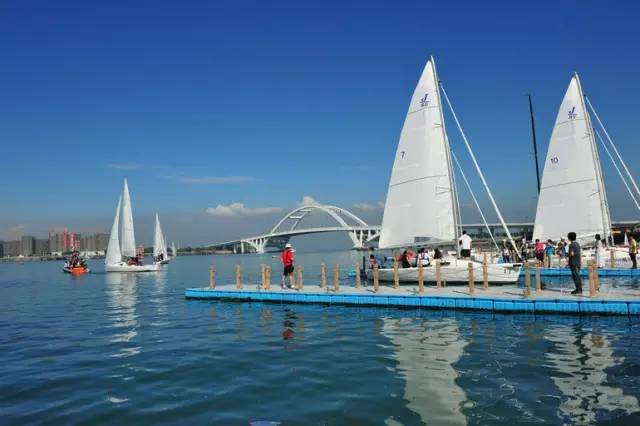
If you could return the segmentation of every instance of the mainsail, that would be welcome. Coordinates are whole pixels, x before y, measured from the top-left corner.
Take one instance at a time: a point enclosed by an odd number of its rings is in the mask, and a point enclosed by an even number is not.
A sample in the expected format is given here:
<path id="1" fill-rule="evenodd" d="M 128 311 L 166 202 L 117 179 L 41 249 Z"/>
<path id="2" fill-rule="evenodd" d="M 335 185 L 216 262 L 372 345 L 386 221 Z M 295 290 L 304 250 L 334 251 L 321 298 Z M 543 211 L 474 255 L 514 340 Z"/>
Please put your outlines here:
<path id="1" fill-rule="evenodd" d="M 572 231 L 576 233 L 580 242 L 592 242 L 595 234 L 600 234 L 603 238 L 609 235 L 611 224 L 599 159 L 589 115 L 586 110 L 579 78 L 576 73 L 572 78 L 559 110 L 549 144 L 537 207 L 533 238 L 542 240 L 560 238 Z"/>
<path id="2" fill-rule="evenodd" d="M 127 180 L 125 178 L 124 182 L 122 200 L 122 225 L 121 248 L 121 252 L 123 256 L 132 257 L 136 257 L 136 250 L 134 230 L 133 217 Z"/>
<path id="3" fill-rule="evenodd" d="M 118 203 L 116 212 L 113 223 L 109 241 L 105 261 L 105 265 L 112 265 L 122 261 L 122 259 L 118 234 L 119 230 L 119 222 L 121 207 L 121 203 L 122 197 L 120 197 Z"/>
<path id="4" fill-rule="evenodd" d="M 453 242 L 456 238 L 456 225 L 450 154 L 441 105 L 434 59 L 430 58 L 425 67 L 412 97 L 401 134 L 391 175 L 384 211 L 379 247 L 386 248 L 443 242 Z"/>
<path id="5" fill-rule="evenodd" d="M 161 227 L 158 214 L 156 212 L 155 222 L 154 245 L 153 252 L 153 256 L 156 257 L 160 255 L 160 254 L 164 255 L 166 260 L 166 249 L 165 245 L 164 238 Z"/>

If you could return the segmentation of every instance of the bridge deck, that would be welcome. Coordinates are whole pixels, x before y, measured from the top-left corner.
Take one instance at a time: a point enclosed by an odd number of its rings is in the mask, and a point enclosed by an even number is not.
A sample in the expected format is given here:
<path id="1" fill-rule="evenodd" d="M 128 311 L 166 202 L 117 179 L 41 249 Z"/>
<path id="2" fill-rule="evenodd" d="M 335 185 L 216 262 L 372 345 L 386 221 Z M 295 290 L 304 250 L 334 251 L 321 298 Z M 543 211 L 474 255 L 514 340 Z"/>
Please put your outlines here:
<path id="1" fill-rule="evenodd" d="M 338 291 L 313 285 L 306 285 L 300 290 L 283 290 L 277 285 L 268 290 L 264 290 L 255 285 L 245 285 L 241 290 L 232 285 L 225 285 L 214 288 L 188 288 L 185 292 L 186 299 L 195 299 L 228 300 L 242 302 L 309 303 L 334 304 L 352 306 L 376 306 L 421 309 L 460 309 L 499 312 L 558 313 L 584 315 L 588 314 L 625 315 L 640 316 L 640 289 L 629 287 L 610 287 L 603 285 L 598 296 L 591 298 L 586 291 L 583 296 L 572 296 L 568 286 L 549 286 L 537 294 L 533 289 L 531 297 L 524 297 L 522 289 L 516 286 L 498 286 L 487 289 L 476 286 L 475 293 L 472 297 L 466 287 L 449 287 L 443 288 L 425 287 L 424 294 L 419 294 L 416 285 L 402 286 L 397 289 L 390 286 L 380 286 L 379 291 L 374 293 L 372 286 L 357 288 L 350 286 L 342 286 Z"/>

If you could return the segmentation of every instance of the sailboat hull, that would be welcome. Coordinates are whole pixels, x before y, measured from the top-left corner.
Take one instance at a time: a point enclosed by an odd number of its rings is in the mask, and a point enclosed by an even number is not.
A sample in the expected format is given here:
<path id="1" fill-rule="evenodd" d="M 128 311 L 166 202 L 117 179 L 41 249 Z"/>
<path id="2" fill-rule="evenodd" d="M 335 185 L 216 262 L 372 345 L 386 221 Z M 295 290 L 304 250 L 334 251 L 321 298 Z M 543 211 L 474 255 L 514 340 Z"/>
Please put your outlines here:
<path id="1" fill-rule="evenodd" d="M 487 264 L 488 282 L 495 284 L 513 284 L 517 282 L 520 272 L 521 266 L 508 263 L 500 264 Z M 449 284 L 467 284 L 469 279 L 468 266 L 469 262 L 463 261 L 459 261 L 446 265 L 441 265 L 440 272 L 440 280 Z M 416 267 L 398 269 L 399 279 L 400 283 L 418 283 L 418 268 Z M 432 266 L 423 267 L 423 281 L 426 283 L 436 283 L 437 279 L 436 274 L 436 268 L 433 264 Z M 390 282 L 394 281 L 394 268 L 380 268 L 378 271 L 378 280 L 384 282 Z M 473 264 L 474 274 L 473 278 L 475 283 L 483 283 L 482 263 L 476 262 L 470 262 Z M 369 268 L 366 272 L 367 279 L 373 280 L 373 272 Z"/>
<path id="2" fill-rule="evenodd" d="M 156 264 L 140 265 L 129 265 L 123 262 L 117 264 L 107 265 L 105 267 L 105 272 L 154 272 L 160 270 L 160 265 Z"/>

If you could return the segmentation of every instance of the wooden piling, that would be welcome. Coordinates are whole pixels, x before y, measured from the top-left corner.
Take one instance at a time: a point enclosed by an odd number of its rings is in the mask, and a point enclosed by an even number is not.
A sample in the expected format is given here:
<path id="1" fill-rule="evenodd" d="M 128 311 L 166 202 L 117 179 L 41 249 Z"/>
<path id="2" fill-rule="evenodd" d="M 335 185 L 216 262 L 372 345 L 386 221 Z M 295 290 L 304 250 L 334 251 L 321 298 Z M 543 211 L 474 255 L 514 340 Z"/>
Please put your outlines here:
<path id="1" fill-rule="evenodd" d="M 340 287 L 339 278 L 339 264 L 335 264 L 333 272 L 333 279 L 334 287 L 334 291 L 338 292 Z"/>
<path id="2" fill-rule="evenodd" d="M 327 284 L 327 270 L 326 265 L 327 264 L 323 263 L 321 265 L 321 281 L 320 286 L 321 288 L 325 288 Z"/>
<path id="3" fill-rule="evenodd" d="M 530 273 L 529 269 L 530 269 L 528 261 L 525 258 L 524 263 L 524 267 L 525 271 L 524 277 L 525 282 L 524 293 L 523 292 L 524 297 L 529 297 L 531 294 L 531 280 Z"/>
<path id="4" fill-rule="evenodd" d="M 469 261 L 468 266 L 468 280 L 469 294 L 474 296 L 475 292 L 475 285 L 474 280 L 473 263 Z"/>
<path id="5" fill-rule="evenodd" d="M 241 289 L 242 288 L 241 277 L 241 267 L 238 263 L 238 265 L 236 265 L 236 269 L 235 273 L 236 279 L 236 287 L 237 289 Z"/>
<path id="6" fill-rule="evenodd" d="M 596 289 L 595 276 L 597 273 L 596 267 L 595 263 L 591 262 L 589 262 L 588 266 L 589 288 L 589 296 L 591 297 L 595 297 L 596 295 Z"/>
<path id="7" fill-rule="evenodd" d="M 615 268 L 615 252 L 612 247 L 609 248 L 610 256 L 610 266 L 611 268 Z"/>
<path id="8" fill-rule="evenodd" d="M 215 288 L 215 268 L 212 266 L 210 266 L 209 271 L 209 286 L 211 289 Z"/>
<path id="9" fill-rule="evenodd" d="M 535 284 L 536 288 L 536 292 L 538 293 L 542 291 L 541 284 L 541 265 L 539 261 L 537 262 L 536 263 Z"/>
<path id="10" fill-rule="evenodd" d="M 298 269 L 298 273 L 297 288 L 298 290 L 302 290 L 303 288 L 303 268 L 300 264 L 297 269 Z"/>
<path id="11" fill-rule="evenodd" d="M 271 266 L 267 266 L 265 269 L 265 273 L 266 289 L 270 289 L 271 285 L 271 280 L 272 270 Z"/>
<path id="12" fill-rule="evenodd" d="M 437 259 L 436 262 L 436 286 L 437 288 L 441 288 L 442 287 L 441 276 L 441 263 L 440 259 Z"/>
<path id="13" fill-rule="evenodd" d="M 489 288 L 488 271 L 487 254 L 485 251 L 483 258 L 482 270 L 483 272 L 483 286 L 485 290 Z"/>
<path id="14" fill-rule="evenodd" d="M 373 276 L 374 288 L 374 292 L 376 292 L 377 294 L 379 287 L 379 274 L 378 265 L 374 265 L 373 270 Z"/>
<path id="15" fill-rule="evenodd" d="M 398 262 L 394 260 L 393 269 L 394 288 L 399 288 L 399 266 Z"/>
<path id="16" fill-rule="evenodd" d="M 420 260 L 418 260 L 417 270 L 418 276 L 418 282 L 419 292 L 420 294 L 424 293 L 424 287 L 423 266 Z"/>
<path id="17" fill-rule="evenodd" d="M 360 288 L 361 286 L 361 268 L 359 263 L 357 262 L 355 266 L 355 271 L 356 275 L 355 284 L 356 288 Z"/>
<path id="18" fill-rule="evenodd" d="M 594 272 L 595 287 L 596 293 L 597 294 L 599 294 L 600 286 L 599 275 L 597 265 Z"/>

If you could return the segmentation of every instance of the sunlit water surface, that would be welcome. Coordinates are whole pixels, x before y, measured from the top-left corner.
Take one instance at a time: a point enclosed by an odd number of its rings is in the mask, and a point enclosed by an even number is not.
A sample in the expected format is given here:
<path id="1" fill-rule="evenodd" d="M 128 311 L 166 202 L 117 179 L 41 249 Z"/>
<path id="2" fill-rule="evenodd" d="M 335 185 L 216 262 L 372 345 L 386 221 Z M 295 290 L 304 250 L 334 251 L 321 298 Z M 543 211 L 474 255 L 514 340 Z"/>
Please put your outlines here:
<path id="1" fill-rule="evenodd" d="M 236 262 L 243 265 L 244 281 L 256 286 L 260 263 L 279 265 L 269 256 L 181 257 L 161 272 L 142 274 L 103 274 L 100 261 L 92 262 L 93 273 L 77 278 L 62 273 L 60 262 L 0 263 L 0 424 L 118 423 L 123 424 L 246 424 L 262 420 L 286 424 L 402 424 L 593 423 L 640 424 L 640 321 L 631 318 L 513 315 L 254 303 L 248 304 L 184 300 L 184 287 L 208 285 L 208 265 L 215 263 L 218 282 L 232 282 Z M 298 262 L 305 265 L 305 280 L 318 280 L 321 262 L 341 263 L 344 273 L 360 258 L 357 252 L 298 254 Z M 611 285 L 638 285 L 634 282 L 615 281 Z M 342 285 L 351 285 L 346 275 Z"/>

